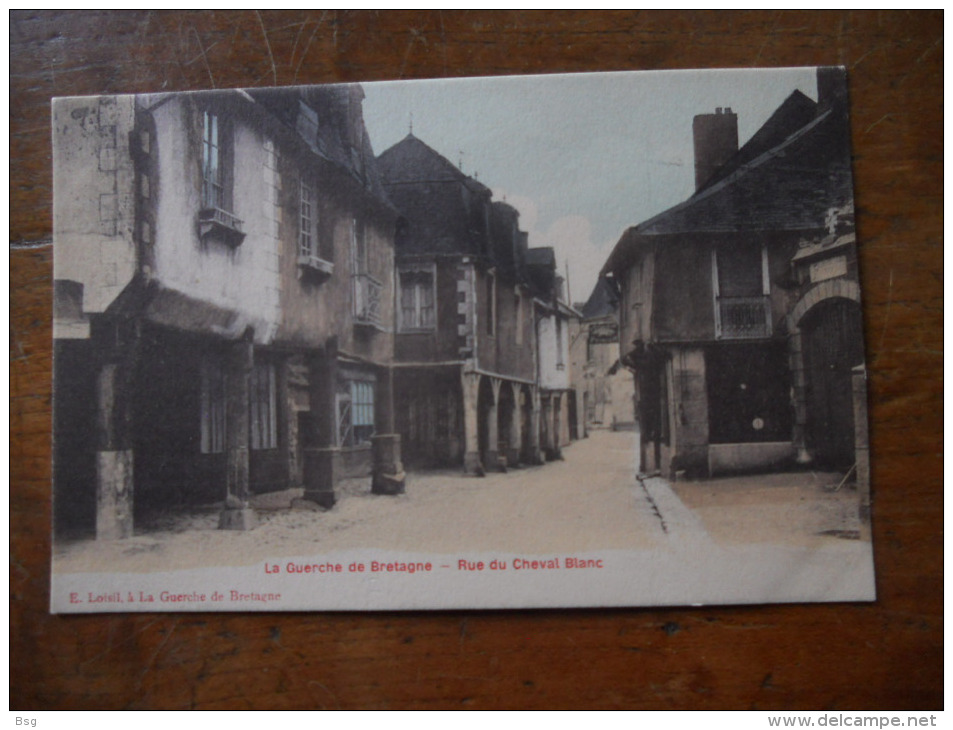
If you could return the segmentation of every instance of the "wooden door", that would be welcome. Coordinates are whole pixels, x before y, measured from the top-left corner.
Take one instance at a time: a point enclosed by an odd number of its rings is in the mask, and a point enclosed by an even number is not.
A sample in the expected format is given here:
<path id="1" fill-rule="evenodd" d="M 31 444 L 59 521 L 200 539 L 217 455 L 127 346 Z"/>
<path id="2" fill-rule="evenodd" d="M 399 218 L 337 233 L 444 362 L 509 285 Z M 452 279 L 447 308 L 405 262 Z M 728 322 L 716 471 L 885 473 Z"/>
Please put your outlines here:
<path id="1" fill-rule="evenodd" d="M 859 305 L 848 299 L 833 299 L 819 304 L 808 313 L 802 323 L 805 365 L 807 374 L 808 442 L 819 465 L 834 468 L 847 469 L 854 463 L 854 429 L 851 370 L 863 362 L 862 322 Z"/>

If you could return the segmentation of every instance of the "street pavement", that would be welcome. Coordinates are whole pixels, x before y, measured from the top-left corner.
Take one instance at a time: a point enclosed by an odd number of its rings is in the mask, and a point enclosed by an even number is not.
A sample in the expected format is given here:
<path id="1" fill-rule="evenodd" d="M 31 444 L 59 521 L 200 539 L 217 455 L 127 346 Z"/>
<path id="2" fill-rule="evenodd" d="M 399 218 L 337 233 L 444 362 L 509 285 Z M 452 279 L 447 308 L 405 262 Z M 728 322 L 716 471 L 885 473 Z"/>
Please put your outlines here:
<path id="1" fill-rule="evenodd" d="M 396 497 L 371 495 L 365 479 L 342 484 L 338 505 L 326 512 L 290 508 L 300 489 L 255 498 L 261 524 L 250 532 L 217 531 L 218 506 L 171 516 L 129 540 L 57 542 L 54 548 L 55 573 L 163 573 L 216 566 L 249 566 L 290 557 L 371 554 L 442 556 L 451 565 L 457 557 L 496 555 L 527 559 L 578 556 L 602 560 L 607 569 L 589 574 L 564 605 L 635 605 L 814 600 L 852 600 L 873 598 L 873 576 L 869 543 L 841 539 L 845 511 L 827 509 L 827 501 L 846 504 L 850 495 L 831 495 L 810 481 L 818 475 L 796 474 L 671 484 L 660 477 L 637 479 L 637 432 L 595 431 L 564 449 L 564 460 L 475 478 L 453 470 L 409 473 L 405 494 Z M 448 605 L 501 605 L 493 596 L 483 596 L 472 581 L 462 583 Z M 537 605 L 538 589 L 526 581 L 507 585 L 513 605 Z M 561 582 L 544 589 L 560 591 Z"/>

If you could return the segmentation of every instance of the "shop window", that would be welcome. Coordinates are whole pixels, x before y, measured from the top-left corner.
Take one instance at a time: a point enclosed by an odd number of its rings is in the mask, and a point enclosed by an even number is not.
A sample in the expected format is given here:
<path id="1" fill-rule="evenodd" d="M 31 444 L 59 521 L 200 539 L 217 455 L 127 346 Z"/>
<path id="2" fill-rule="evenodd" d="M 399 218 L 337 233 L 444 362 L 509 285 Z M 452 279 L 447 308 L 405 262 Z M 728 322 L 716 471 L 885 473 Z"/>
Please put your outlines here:
<path id="1" fill-rule="evenodd" d="M 719 345 L 709 348 L 705 356 L 709 422 L 709 439 L 711 443 L 734 443 L 790 441 L 792 432 L 792 412 L 790 400 L 790 374 L 785 343 Z"/>
<path id="2" fill-rule="evenodd" d="M 350 380 L 345 383 L 343 388 L 339 389 L 337 400 L 338 410 L 338 426 L 339 444 L 343 447 L 351 447 L 370 442 L 370 438 L 374 433 L 374 383 L 370 381 L 358 380 Z"/>

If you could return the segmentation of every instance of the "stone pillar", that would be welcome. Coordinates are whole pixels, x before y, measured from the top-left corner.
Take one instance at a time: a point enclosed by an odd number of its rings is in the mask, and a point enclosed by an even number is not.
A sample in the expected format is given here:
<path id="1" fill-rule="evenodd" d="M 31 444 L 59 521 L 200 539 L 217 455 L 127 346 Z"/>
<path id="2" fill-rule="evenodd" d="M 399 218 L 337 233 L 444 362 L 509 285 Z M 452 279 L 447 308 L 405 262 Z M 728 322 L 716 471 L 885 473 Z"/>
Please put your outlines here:
<path id="1" fill-rule="evenodd" d="M 401 460 L 401 438 L 399 434 L 381 434 L 371 437 L 373 462 L 372 483 L 372 493 L 384 495 L 396 495 L 404 493 L 406 477 Z"/>
<path id="2" fill-rule="evenodd" d="M 251 371 L 254 363 L 253 344 L 250 339 L 243 339 L 230 346 L 226 356 L 225 378 L 226 414 L 226 488 L 225 507 L 219 517 L 219 529 L 249 530 L 255 527 L 257 522 L 254 510 L 250 506 L 250 470 L 249 459 L 250 441 L 249 396 Z"/>
<path id="3" fill-rule="evenodd" d="M 540 441 L 541 417 L 541 412 L 540 395 L 537 387 L 531 388 L 531 400 L 530 423 L 529 433 L 530 441 L 528 450 L 530 463 L 536 465 L 543 463 Z"/>
<path id="4" fill-rule="evenodd" d="M 335 396 L 337 380 L 337 352 L 336 341 L 332 338 L 323 352 L 313 355 L 309 362 L 309 381 L 312 418 L 308 424 L 313 431 L 307 442 L 316 445 L 303 450 L 303 470 L 304 492 L 303 499 L 294 501 L 292 506 L 311 509 L 321 508 L 330 509 L 336 502 L 335 487 L 335 460 L 337 456 L 337 409 Z"/>
<path id="5" fill-rule="evenodd" d="M 520 402 L 522 388 L 514 382 L 511 386 L 513 394 L 513 407 L 510 415 L 509 436 L 509 441 L 507 455 L 507 465 L 514 466 L 520 462 L 520 456 L 523 448 L 522 437 L 522 406 Z"/>
<path id="6" fill-rule="evenodd" d="M 295 482 L 295 455 L 292 443 L 292 431 L 293 425 L 290 420 L 296 417 L 290 398 L 289 385 L 289 377 L 290 363 L 288 357 L 282 357 L 276 364 L 276 418 L 278 447 L 284 458 L 282 460 L 283 479 L 289 487 Z"/>
<path id="7" fill-rule="evenodd" d="M 96 539 L 120 539 L 130 537 L 133 533 L 134 477 L 132 439 L 132 400 L 135 341 L 125 343 L 126 351 L 114 345 L 110 358 L 101 366 L 97 380 L 96 394 L 97 436 L 96 467 Z"/>
<path id="8" fill-rule="evenodd" d="M 789 362 L 792 380 L 792 405 L 794 413 L 794 423 L 792 435 L 793 444 L 796 450 L 796 463 L 803 465 L 810 464 L 814 460 L 807 446 L 807 410 L 806 399 L 807 377 L 803 359 L 803 338 L 799 329 L 795 329 L 788 340 L 789 354 Z"/>
<path id="9" fill-rule="evenodd" d="M 852 375 L 853 407 L 855 447 L 856 481 L 859 499 L 860 538 L 869 540 L 871 536 L 870 507 L 870 466 L 866 371 L 864 364 L 853 368 Z"/>
<path id="10" fill-rule="evenodd" d="M 466 473 L 484 476 L 485 472 L 479 450 L 478 414 L 478 395 L 480 374 L 471 372 L 462 372 L 464 439 L 465 448 L 464 457 L 464 469 Z"/>
<path id="11" fill-rule="evenodd" d="M 561 445 L 561 429 L 563 421 L 563 401 L 562 396 L 553 394 L 551 401 L 551 429 L 550 433 L 551 441 L 550 452 L 547 457 L 552 460 L 563 460 Z"/>
<path id="12" fill-rule="evenodd" d="M 484 467 L 488 470 L 500 470 L 501 466 L 499 448 L 498 406 L 501 381 L 496 378 L 490 378 L 492 397 L 492 402 L 487 412 L 487 452 L 485 456 Z"/>

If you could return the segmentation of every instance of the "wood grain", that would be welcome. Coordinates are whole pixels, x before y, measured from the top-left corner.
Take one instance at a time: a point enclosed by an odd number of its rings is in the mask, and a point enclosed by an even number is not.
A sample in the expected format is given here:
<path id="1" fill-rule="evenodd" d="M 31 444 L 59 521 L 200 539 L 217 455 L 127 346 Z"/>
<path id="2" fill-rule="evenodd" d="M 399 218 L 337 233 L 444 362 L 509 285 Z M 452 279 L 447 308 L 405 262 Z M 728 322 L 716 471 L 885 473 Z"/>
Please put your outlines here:
<path id="1" fill-rule="evenodd" d="M 15 12 L 10 17 L 11 142 L 11 665 L 11 708 L 299 708 L 934 709 L 942 706 L 942 324 L 943 12 L 383 12 Z M 875 549 L 879 598 L 875 604 L 686 609 L 364 614 L 53 616 L 48 614 L 50 496 L 51 232 L 50 97 L 64 95 L 448 76 L 607 70 L 841 64 L 849 67 L 858 223 L 870 384 Z"/>

